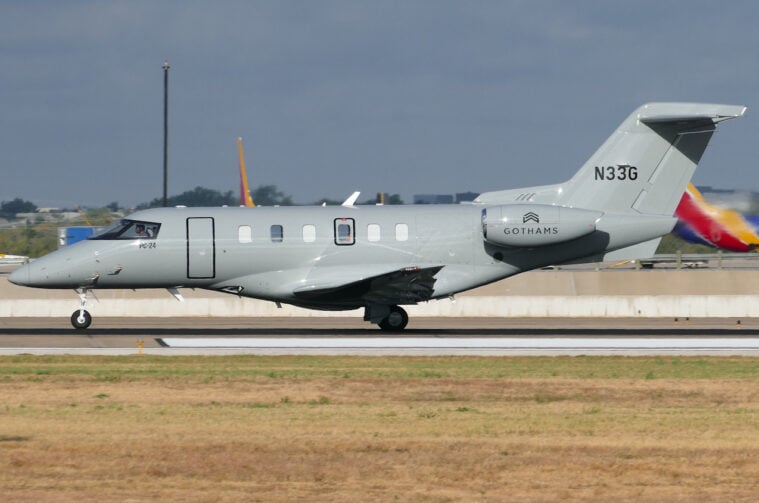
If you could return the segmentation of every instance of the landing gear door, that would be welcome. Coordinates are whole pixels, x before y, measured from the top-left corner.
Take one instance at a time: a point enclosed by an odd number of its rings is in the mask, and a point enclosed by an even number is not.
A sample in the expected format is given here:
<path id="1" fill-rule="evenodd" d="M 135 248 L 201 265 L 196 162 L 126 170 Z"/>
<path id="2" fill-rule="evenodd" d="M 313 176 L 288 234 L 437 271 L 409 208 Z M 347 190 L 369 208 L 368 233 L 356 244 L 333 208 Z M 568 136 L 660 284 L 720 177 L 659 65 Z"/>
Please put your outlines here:
<path id="1" fill-rule="evenodd" d="M 187 277 L 191 279 L 209 279 L 215 277 L 215 231 L 213 218 L 207 217 L 193 217 L 187 219 Z"/>

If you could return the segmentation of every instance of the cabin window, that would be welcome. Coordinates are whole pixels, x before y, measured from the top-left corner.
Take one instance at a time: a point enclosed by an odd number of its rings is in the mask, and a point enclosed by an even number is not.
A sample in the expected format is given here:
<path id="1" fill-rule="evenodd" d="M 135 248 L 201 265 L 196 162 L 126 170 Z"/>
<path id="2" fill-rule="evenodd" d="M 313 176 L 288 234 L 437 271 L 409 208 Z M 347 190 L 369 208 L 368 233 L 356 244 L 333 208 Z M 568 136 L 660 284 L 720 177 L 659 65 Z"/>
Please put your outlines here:
<path id="1" fill-rule="evenodd" d="M 304 242 L 309 243 L 315 242 L 316 238 L 316 229 L 315 225 L 308 224 L 303 226 L 302 231 L 302 237 Z"/>
<path id="2" fill-rule="evenodd" d="M 281 225 L 272 225 L 270 229 L 272 242 L 282 242 L 283 240 L 283 226 Z"/>
<path id="3" fill-rule="evenodd" d="M 376 242 L 380 241 L 381 237 L 381 229 L 379 224 L 369 224 L 367 227 L 367 237 L 368 241 L 372 242 Z"/>
<path id="4" fill-rule="evenodd" d="M 409 236 L 408 224 L 402 223 L 398 223 L 395 227 L 395 236 L 397 241 L 407 241 Z"/>
<path id="5" fill-rule="evenodd" d="M 335 240 L 335 244 L 340 245 L 352 245 L 355 243 L 354 228 L 354 220 L 350 218 L 339 218 L 334 220 Z"/>
<path id="6" fill-rule="evenodd" d="M 252 228 L 248 225 L 242 225 L 238 227 L 238 243 L 252 243 Z"/>

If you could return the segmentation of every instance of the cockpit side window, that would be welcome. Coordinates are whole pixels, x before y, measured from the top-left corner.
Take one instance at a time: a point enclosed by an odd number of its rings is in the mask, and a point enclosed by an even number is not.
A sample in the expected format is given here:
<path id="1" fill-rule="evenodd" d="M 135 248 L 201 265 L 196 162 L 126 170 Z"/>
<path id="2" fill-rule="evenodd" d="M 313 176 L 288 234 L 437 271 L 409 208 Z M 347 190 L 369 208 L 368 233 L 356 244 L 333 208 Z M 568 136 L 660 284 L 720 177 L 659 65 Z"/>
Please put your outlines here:
<path id="1" fill-rule="evenodd" d="M 122 219 L 102 232 L 89 238 L 93 240 L 115 240 L 138 239 L 156 239 L 161 225 L 160 223 Z"/>

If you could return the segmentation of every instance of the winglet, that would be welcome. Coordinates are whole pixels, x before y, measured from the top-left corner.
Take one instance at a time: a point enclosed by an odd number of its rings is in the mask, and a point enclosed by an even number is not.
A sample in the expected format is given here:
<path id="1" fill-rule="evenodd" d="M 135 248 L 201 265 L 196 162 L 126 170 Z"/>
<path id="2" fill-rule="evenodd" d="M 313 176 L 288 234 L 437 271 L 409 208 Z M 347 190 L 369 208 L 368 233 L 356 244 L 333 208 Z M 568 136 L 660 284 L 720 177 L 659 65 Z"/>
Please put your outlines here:
<path id="1" fill-rule="evenodd" d="M 251 197 L 247 177 L 242 142 L 242 138 L 238 136 L 237 140 L 239 156 L 240 186 L 240 206 L 254 207 L 255 205 Z"/>

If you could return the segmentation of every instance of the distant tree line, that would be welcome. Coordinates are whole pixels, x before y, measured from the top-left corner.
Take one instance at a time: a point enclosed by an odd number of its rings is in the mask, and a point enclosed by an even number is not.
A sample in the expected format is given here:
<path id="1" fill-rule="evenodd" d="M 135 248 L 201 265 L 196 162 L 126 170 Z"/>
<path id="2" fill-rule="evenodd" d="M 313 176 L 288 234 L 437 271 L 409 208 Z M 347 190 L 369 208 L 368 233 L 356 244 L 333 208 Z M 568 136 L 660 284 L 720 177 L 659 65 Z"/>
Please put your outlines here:
<path id="1" fill-rule="evenodd" d="M 38 207 L 33 203 L 29 201 L 23 200 L 20 198 L 16 198 L 11 201 L 3 201 L 0 205 L 0 217 L 5 218 L 15 218 L 17 213 L 32 213 L 36 211 Z"/>
<path id="2" fill-rule="evenodd" d="M 239 194 L 229 191 L 223 192 L 198 186 L 193 189 L 167 198 L 167 206 L 205 207 L 236 206 L 240 205 Z M 251 196 L 257 205 L 271 206 L 278 205 L 285 206 L 294 204 L 291 197 L 283 193 L 274 185 L 265 185 L 257 188 L 251 192 Z M 136 209 L 154 208 L 163 206 L 163 198 L 155 198 L 149 202 L 138 205 Z"/>
<path id="3" fill-rule="evenodd" d="M 167 206 L 208 207 L 233 206 L 239 206 L 239 194 L 230 190 L 225 192 L 199 186 L 195 188 L 167 198 Z M 284 193 L 275 185 L 261 185 L 250 193 L 256 205 L 265 206 L 288 206 L 295 205 L 291 196 Z M 14 219 L 18 213 L 35 213 L 38 208 L 34 203 L 20 198 L 16 198 L 11 201 L 0 202 L 0 218 Z M 163 199 L 159 197 L 147 202 L 139 203 L 134 209 L 138 210 L 163 206 Z M 405 204 L 399 194 L 387 194 L 384 198 L 384 204 L 393 205 Z M 315 205 L 341 205 L 342 201 L 324 198 L 311 203 Z M 121 209 L 118 202 L 114 201 L 99 209 L 117 212 Z M 377 198 L 373 197 L 357 204 L 372 205 L 377 203 Z M 91 219 L 89 213 L 94 209 L 88 209 L 87 216 Z M 76 211 L 74 208 L 62 211 Z M 102 211 L 97 215 L 102 217 Z"/>
<path id="4" fill-rule="evenodd" d="M 167 198 L 167 206 L 186 206 L 190 207 L 213 206 L 239 206 L 239 194 L 232 191 L 223 192 L 198 186 L 192 190 L 186 191 L 178 195 Z M 280 191 L 276 185 L 264 185 L 258 187 L 251 192 L 251 196 L 256 205 L 265 206 L 290 206 L 295 204 L 290 196 Z M 148 202 L 138 205 L 136 209 L 145 209 L 163 206 L 163 198 L 156 198 Z M 385 197 L 385 204 L 403 204 L 401 197 L 397 193 Z M 325 198 L 311 204 L 320 205 L 325 203 L 329 205 L 339 205 L 343 202 Z M 376 198 L 372 198 L 358 204 L 376 204 Z"/>

